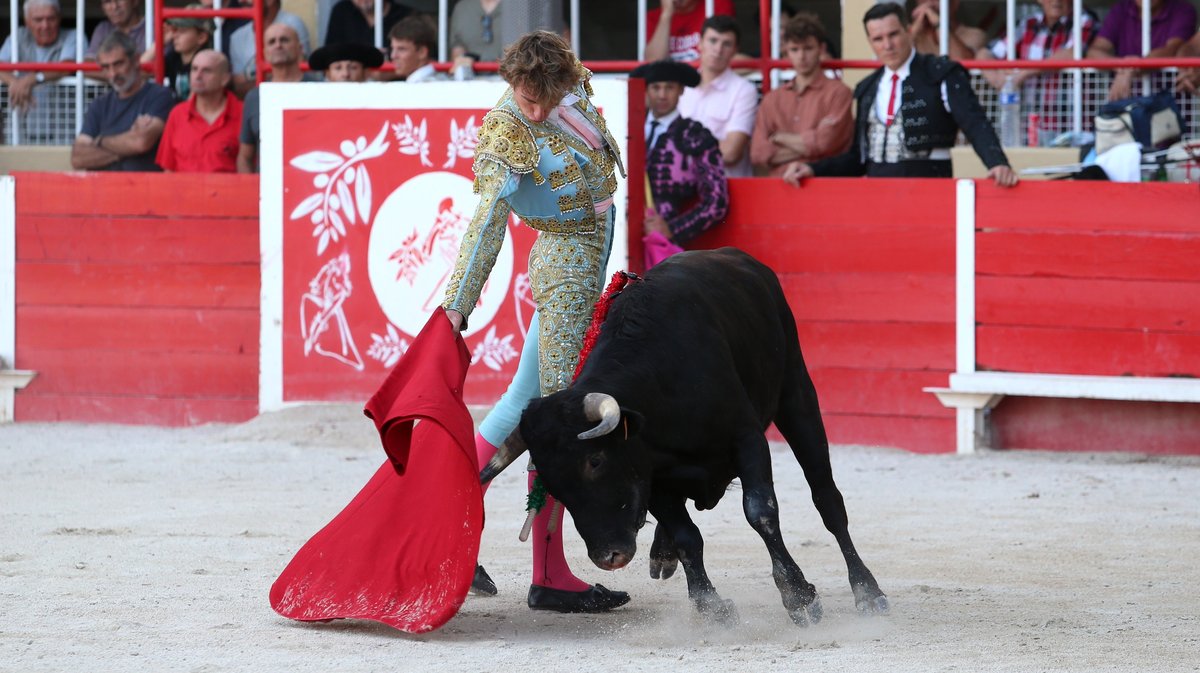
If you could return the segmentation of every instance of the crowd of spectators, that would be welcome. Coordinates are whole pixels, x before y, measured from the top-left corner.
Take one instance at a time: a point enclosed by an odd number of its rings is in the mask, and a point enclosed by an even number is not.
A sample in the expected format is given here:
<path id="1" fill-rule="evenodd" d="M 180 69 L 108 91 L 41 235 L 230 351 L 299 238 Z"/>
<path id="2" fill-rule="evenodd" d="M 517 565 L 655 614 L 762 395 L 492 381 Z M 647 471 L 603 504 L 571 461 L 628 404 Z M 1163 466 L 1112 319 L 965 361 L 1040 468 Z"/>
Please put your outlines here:
<path id="1" fill-rule="evenodd" d="M 125 47 L 132 45 L 132 67 L 154 59 L 146 50 L 143 0 L 102 0 L 104 19 L 89 37 L 86 58 L 99 62 L 111 90 L 92 103 L 73 149 L 73 165 L 95 169 L 146 170 L 148 152 L 161 159 L 156 165 L 168 170 L 202 164 L 212 170 L 256 171 L 258 137 L 255 34 L 252 21 L 225 20 L 223 51 L 214 51 L 215 23 L 210 19 L 174 18 L 165 23 L 165 88 L 125 72 Z M 672 60 L 698 63 L 699 84 L 680 88 L 678 113 L 703 125 L 717 141 L 725 173 L 730 176 L 767 175 L 797 179 L 796 173 L 855 147 L 862 154 L 863 99 L 820 66 L 836 49 L 817 18 L 783 3 L 787 20 L 778 36 L 793 77 L 760 100 L 757 86 L 729 66 L 739 54 L 742 39 L 733 0 L 716 0 L 708 18 L 704 0 L 662 0 L 646 17 L 645 61 Z M 419 12 L 405 0 L 340 0 L 331 8 L 321 48 L 314 51 L 303 19 L 282 9 L 279 0 L 264 0 L 264 60 L 271 65 L 268 81 L 391 81 L 408 83 L 473 77 L 474 62 L 498 60 L 503 41 L 498 34 L 503 0 L 460 0 L 454 4 L 448 27 L 453 65 L 450 74 L 433 69 L 438 44 L 436 17 Z M 949 21 L 949 57 L 955 60 L 1008 58 L 1006 38 L 960 20 L 959 0 L 949 2 L 949 17 L 940 17 L 938 0 L 907 0 L 908 5 L 893 11 L 916 55 L 937 54 L 940 22 Z M 1073 57 L 1071 0 L 1037 0 L 1038 10 L 1021 17 L 1014 40 L 1015 58 L 1023 60 L 1068 60 Z M 62 28 L 60 0 L 23 0 L 18 60 L 28 62 L 74 61 L 75 31 Z M 1082 14 L 1082 53 L 1089 58 L 1141 56 L 1141 0 L 1117 0 L 1102 22 L 1090 8 Z M 1200 56 L 1196 10 L 1190 0 L 1147 0 L 1152 15 L 1150 57 Z M 44 84 L 68 73 L 0 71 L 10 104 L 20 115 L 22 141 L 37 143 L 50 132 Z M 195 143 L 220 155 L 194 165 L 159 138 L 196 140 L 195 133 L 170 134 L 159 88 L 184 112 L 168 111 L 178 128 L 196 131 L 200 124 L 221 124 L 220 141 Z M 1053 71 L 988 69 L 983 76 L 997 91 L 1009 81 L 1023 88 L 1029 98 L 1052 99 L 1066 95 Z M 1200 91 L 1200 69 L 1186 69 L 1157 84 L 1191 96 Z M 1117 68 L 1107 95 L 1110 100 L 1131 96 L 1136 69 Z M 962 130 L 972 127 L 953 108 L 952 95 L 943 94 L 944 108 Z M 376 48 L 376 2 L 381 2 L 384 49 Z M 0 48 L 0 60 L 11 59 L 12 36 Z M 860 99 L 858 129 L 851 111 L 854 98 Z M 202 0 L 189 8 L 212 7 L 212 0 Z M 155 134 L 151 117 L 165 123 Z M 227 0 L 222 6 L 237 6 L 245 0 Z M 145 148 L 152 135 L 157 154 Z"/>

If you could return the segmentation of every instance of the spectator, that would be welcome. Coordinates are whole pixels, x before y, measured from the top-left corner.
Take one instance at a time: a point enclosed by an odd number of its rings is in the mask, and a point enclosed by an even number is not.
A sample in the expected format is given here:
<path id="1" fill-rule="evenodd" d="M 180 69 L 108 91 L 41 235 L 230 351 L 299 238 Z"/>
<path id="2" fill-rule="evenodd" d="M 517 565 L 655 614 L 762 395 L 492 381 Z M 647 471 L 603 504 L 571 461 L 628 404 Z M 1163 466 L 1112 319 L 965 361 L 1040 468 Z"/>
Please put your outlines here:
<path id="1" fill-rule="evenodd" d="M 188 101 L 175 107 L 169 115 L 158 150 L 156 161 L 165 171 L 210 173 L 217 172 L 235 172 L 239 148 L 238 134 L 242 116 L 242 102 L 227 89 L 231 79 L 229 63 L 224 55 L 213 50 L 203 50 L 193 57 L 190 74 L 192 96 Z"/>
<path id="2" fill-rule="evenodd" d="M 96 60 L 99 47 L 106 37 L 114 32 L 120 32 L 130 37 L 137 51 L 138 59 L 143 62 L 152 62 L 153 53 L 146 54 L 146 44 L 144 12 L 137 0 L 102 0 L 101 5 L 106 18 L 97 25 L 91 37 L 85 55 L 88 60 Z"/>
<path id="3" fill-rule="evenodd" d="M 324 43 L 326 45 L 341 43 L 353 43 L 375 47 L 375 8 L 376 0 L 340 0 L 332 9 L 328 20 Z M 383 36 L 388 36 L 395 25 L 411 13 L 410 9 L 390 0 L 383 0 L 382 12 L 383 18 Z"/>
<path id="4" fill-rule="evenodd" d="M 728 206 L 728 186 L 717 141 L 703 125 L 680 115 L 677 104 L 685 88 L 700 84 L 700 74 L 686 63 L 664 59 L 637 67 L 630 76 L 645 79 L 647 115 L 645 124 L 646 150 L 646 178 L 652 203 L 648 203 L 643 226 L 647 235 L 644 241 L 648 252 L 667 243 L 681 245 L 724 219 Z M 668 255 L 647 256 L 647 268 Z"/>
<path id="5" fill-rule="evenodd" d="M 375 47 L 353 43 L 340 43 L 338 44 L 329 44 L 313 52 L 309 59 L 309 68 L 314 71 L 323 71 L 327 82 L 366 82 L 368 68 L 379 68 L 385 62 L 382 55 Z"/>
<path id="6" fill-rule="evenodd" d="M 1119 0 L 1111 8 L 1087 53 L 1087 58 L 1142 57 L 1141 24 L 1141 9 L 1143 0 Z M 1186 0 L 1151 0 L 1150 52 L 1145 55 L 1150 58 L 1174 57 L 1196 29 L 1197 14 L 1195 8 Z M 1135 68 L 1119 68 L 1115 72 L 1108 96 L 1108 100 L 1118 100 L 1132 96 L 1132 84 Z"/>
<path id="7" fill-rule="evenodd" d="M 918 53 L 934 55 L 940 54 L 940 38 L 939 34 L 940 18 L 940 0 L 915 0 L 911 9 L 911 23 L 909 28 L 914 46 Z M 951 16 L 948 49 L 948 56 L 954 60 L 970 60 L 977 51 L 986 45 L 986 33 L 982 29 L 961 24 L 957 19 L 959 0 L 950 0 L 948 9 Z"/>
<path id="8" fill-rule="evenodd" d="M 254 25 L 251 21 L 236 30 L 229 36 L 229 61 L 233 78 L 233 90 L 241 98 L 254 86 L 256 77 L 256 50 Z M 303 20 L 295 15 L 280 9 L 280 0 L 263 0 L 264 26 L 269 26 L 277 22 L 286 24 L 292 27 L 300 38 L 302 54 L 307 55 L 311 50 L 308 32 Z"/>
<path id="9" fill-rule="evenodd" d="M 682 61 L 694 61 L 700 58 L 699 48 L 706 19 L 706 9 L 704 0 L 661 0 L 660 7 L 647 12 L 647 44 L 644 52 L 646 61 L 654 61 L 666 58 Z M 713 15 L 734 16 L 735 12 L 732 0 L 715 0 L 713 4 Z"/>
<path id="10" fill-rule="evenodd" d="M 1189 93 L 1195 95 L 1200 95 L 1200 68 L 1184 68 L 1178 73 L 1176 83 L 1176 91 L 1180 93 Z M 1190 58 L 1200 57 L 1200 30 L 1192 38 L 1180 48 L 1178 56 Z"/>
<path id="11" fill-rule="evenodd" d="M 1038 0 L 1042 10 L 1027 18 L 1020 26 L 1014 45 L 1017 60 L 1073 60 L 1073 23 L 1070 0 Z M 983 70 L 983 77 L 998 91 L 1003 88 L 1006 78 L 1011 75 L 1015 84 L 1022 87 L 1022 101 L 1036 102 L 1043 107 L 1044 113 L 1040 115 L 1041 129 L 1054 134 L 1068 129 L 1070 101 L 1065 98 L 1069 93 L 1068 89 L 1059 86 L 1060 77 L 1058 71 L 1020 70 Z M 1007 58 L 1007 36 L 1003 33 L 988 46 L 977 51 L 976 58 L 982 60 Z M 1094 37 L 1098 23 L 1096 16 L 1085 8 L 1082 15 L 1081 34 L 1084 54 Z"/>
<path id="12" fill-rule="evenodd" d="M 455 5 L 450 18 L 450 40 L 452 47 L 451 55 L 455 60 L 464 55 L 479 61 L 492 62 L 499 60 L 503 45 L 497 36 L 499 30 L 500 6 L 501 0 L 459 0 Z"/>
<path id="13" fill-rule="evenodd" d="M 264 33 L 264 56 L 272 68 L 266 79 L 272 82 L 283 82 L 320 81 L 320 74 L 301 71 L 301 48 L 298 34 L 290 25 L 277 23 L 267 27 Z M 258 168 L 258 150 L 260 137 L 259 90 L 257 86 L 248 92 L 244 100 L 237 163 L 238 173 L 256 173 Z"/>
<path id="14" fill-rule="evenodd" d="M 679 107 L 681 115 L 700 122 L 718 139 L 727 176 L 751 176 L 748 146 L 753 129 L 757 94 L 755 87 L 732 71 L 729 66 L 737 50 L 740 33 L 735 21 L 731 16 L 717 15 L 706 20 L 701 34 L 700 53 L 701 86 L 683 92 Z"/>
<path id="15" fill-rule="evenodd" d="M 38 72 L 0 71 L 0 81 L 8 87 L 9 105 L 17 110 L 22 142 L 34 144 L 55 144 L 69 142 L 74 136 L 74 122 L 67 120 L 66 115 L 56 115 L 52 87 L 38 86 L 60 79 L 70 73 L 64 72 Z M 24 25 L 17 30 L 18 45 L 17 58 L 18 62 L 47 63 L 76 60 L 75 30 L 61 31 L 61 12 L 58 0 L 25 0 L 23 8 Z M 0 61 L 12 62 L 13 37 L 11 34 L 0 47 Z"/>
<path id="16" fill-rule="evenodd" d="M 394 71 L 394 79 L 414 83 L 429 81 L 448 80 L 446 75 L 435 70 L 432 61 L 432 55 L 437 51 L 437 36 L 435 28 L 428 19 L 418 16 L 410 16 L 397 23 L 389 34 L 391 60 Z"/>
<path id="17" fill-rule="evenodd" d="M 892 2 L 873 5 L 866 13 L 863 21 L 869 44 L 883 65 L 860 82 L 854 92 L 858 113 L 851 148 L 845 153 L 812 163 L 799 162 L 790 165 L 783 175 L 784 180 L 794 185 L 809 176 L 952 177 L 950 150 L 960 129 L 971 143 L 997 185 L 1007 187 L 1017 184 L 1017 177 L 1010 167 L 994 131 L 971 88 L 968 74 L 960 64 L 943 57 L 915 53 L 904 8 Z"/>
<path id="18" fill-rule="evenodd" d="M 78 170 L 158 171 L 155 155 L 165 122 L 175 102 L 169 90 L 155 83 L 147 82 L 138 64 L 136 42 L 122 31 L 112 31 L 97 47 L 97 60 L 111 90 L 95 99 L 87 110 L 80 133 L 75 140 L 71 153 L 71 166 Z"/>
<path id="19" fill-rule="evenodd" d="M 761 102 L 756 118 L 751 143 L 751 162 L 775 178 L 781 176 L 789 164 L 798 161 L 812 161 L 842 153 L 850 146 L 854 124 L 851 108 L 853 97 L 851 90 L 840 81 L 826 77 L 820 65 L 825 43 L 824 29 L 813 14 L 799 13 L 784 28 L 783 43 L 784 51 L 796 74 L 791 82 L 768 93 Z"/>
<path id="20" fill-rule="evenodd" d="M 195 54 L 203 50 L 212 48 L 212 37 L 215 31 L 215 26 L 213 20 L 190 17 L 171 18 L 165 22 L 172 28 L 171 41 L 174 49 L 164 56 L 164 67 L 169 86 L 178 101 L 186 101 L 190 94 L 190 67 Z M 202 4 L 196 3 L 187 5 L 187 9 L 196 9 L 203 8 Z"/>

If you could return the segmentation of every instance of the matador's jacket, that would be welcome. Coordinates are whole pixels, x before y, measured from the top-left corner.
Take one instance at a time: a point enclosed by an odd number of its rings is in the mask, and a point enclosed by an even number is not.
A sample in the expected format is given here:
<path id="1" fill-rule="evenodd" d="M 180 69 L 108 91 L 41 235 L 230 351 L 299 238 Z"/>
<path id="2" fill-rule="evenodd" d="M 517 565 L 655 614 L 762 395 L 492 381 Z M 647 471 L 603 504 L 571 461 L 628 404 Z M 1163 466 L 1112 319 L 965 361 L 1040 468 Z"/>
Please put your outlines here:
<path id="1" fill-rule="evenodd" d="M 544 122 L 531 122 L 521 113 L 510 88 L 483 120 L 474 157 L 475 189 L 481 200 L 460 245 L 456 264 L 448 282 L 443 306 L 470 318 L 504 241 L 510 211 L 540 233 L 529 258 L 530 280 L 540 322 L 538 341 L 542 394 L 549 394 L 569 384 L 594 304 L 599 297 L 612 236 L 612 198 L 617 186 L 614 170 L 624 171 L 617 144 L 591 99 L 590 72 L 580 65 L 581 80 Z M 571 131 L 571 123 L 585 132 Z"/>
<path id="2" fill-rule="evenodd" d="M 728 208 L 728 184 L 718 143 L 710 131 L 697 121 L 678 116 L 656 140 L 654 146 L 647 149 L 646 168 L 655 210 L 668 223 L 674 244 L 683 244 L 723 220 Z"/>

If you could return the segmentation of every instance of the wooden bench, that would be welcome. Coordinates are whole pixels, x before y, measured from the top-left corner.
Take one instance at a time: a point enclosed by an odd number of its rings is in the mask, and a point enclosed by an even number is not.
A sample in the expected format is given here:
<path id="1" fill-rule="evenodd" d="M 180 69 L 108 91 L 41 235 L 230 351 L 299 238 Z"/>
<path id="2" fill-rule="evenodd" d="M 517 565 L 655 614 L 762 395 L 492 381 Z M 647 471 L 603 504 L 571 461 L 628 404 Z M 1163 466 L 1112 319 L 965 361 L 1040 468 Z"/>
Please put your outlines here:
<path id="1" fill-rule="evenodd" d="M 956 445 L 959 454 L 970 453 L 987 446 L 986 412 L 995 407 L 1005 395 L 1019 396 L 1161 402 L 1200 403 L 1200 379 L 1151 377 L 1135 377 L 996 372 L 951 373 L 948 388 L 923 388 L 927 392 L 933 393 L 944 406 L 957 409 Z"/>

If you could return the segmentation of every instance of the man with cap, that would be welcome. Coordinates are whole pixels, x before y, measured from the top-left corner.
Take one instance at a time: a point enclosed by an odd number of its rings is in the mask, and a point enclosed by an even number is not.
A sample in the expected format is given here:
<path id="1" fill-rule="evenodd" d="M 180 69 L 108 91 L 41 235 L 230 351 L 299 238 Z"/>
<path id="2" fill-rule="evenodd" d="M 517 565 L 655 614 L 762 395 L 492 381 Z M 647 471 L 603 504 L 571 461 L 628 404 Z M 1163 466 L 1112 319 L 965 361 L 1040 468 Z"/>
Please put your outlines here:
<path id="1" fill-rule="evenodd" d="M 174 93 L 178 101 L 186 101 L 191 94 L 190 79 L 190 72 L 192 60 L 196 54 L 205 49 L 213 48 L 212 36 L 215 32 L 215 24 L 211 19 L 192 17 L 174 17 L 164 22 L 173 29 L 170 35 L 170 40 L 174 49 L 164 57 L 164 71 L 168 81 L 168 86 Z M 204 7 L 200 2 L 186 5 L 186 9 L 200 9 Z"/>
<path id="2" fill-rule="evenodd" d="M 382 53 L 374 47 L 356 43 L 342 42 L 327 45 L 313 52 L 309 59 L 310 70 L 325 72 L 326 82 L 364 82 L 367 78 L 367 70 L 381 67 L 384 61 Z"/>
<path id="3" fill-rule="evenodd" d="M 685 243 L 722 220 L 728 208 L 728 188 L 725 170 L 718 142 L 709 130 L 699 122 L 681 116 L 677 108 L 685 87 L 696 87 L 701 81 L 699 73 L 686 63 L 665 59 L 639 66 L 630 75 L 646 80 L 646 177 L 652 202 L 648 204 L 644 225 L 648 237 L 660 236 L 677 245 Z"/>

